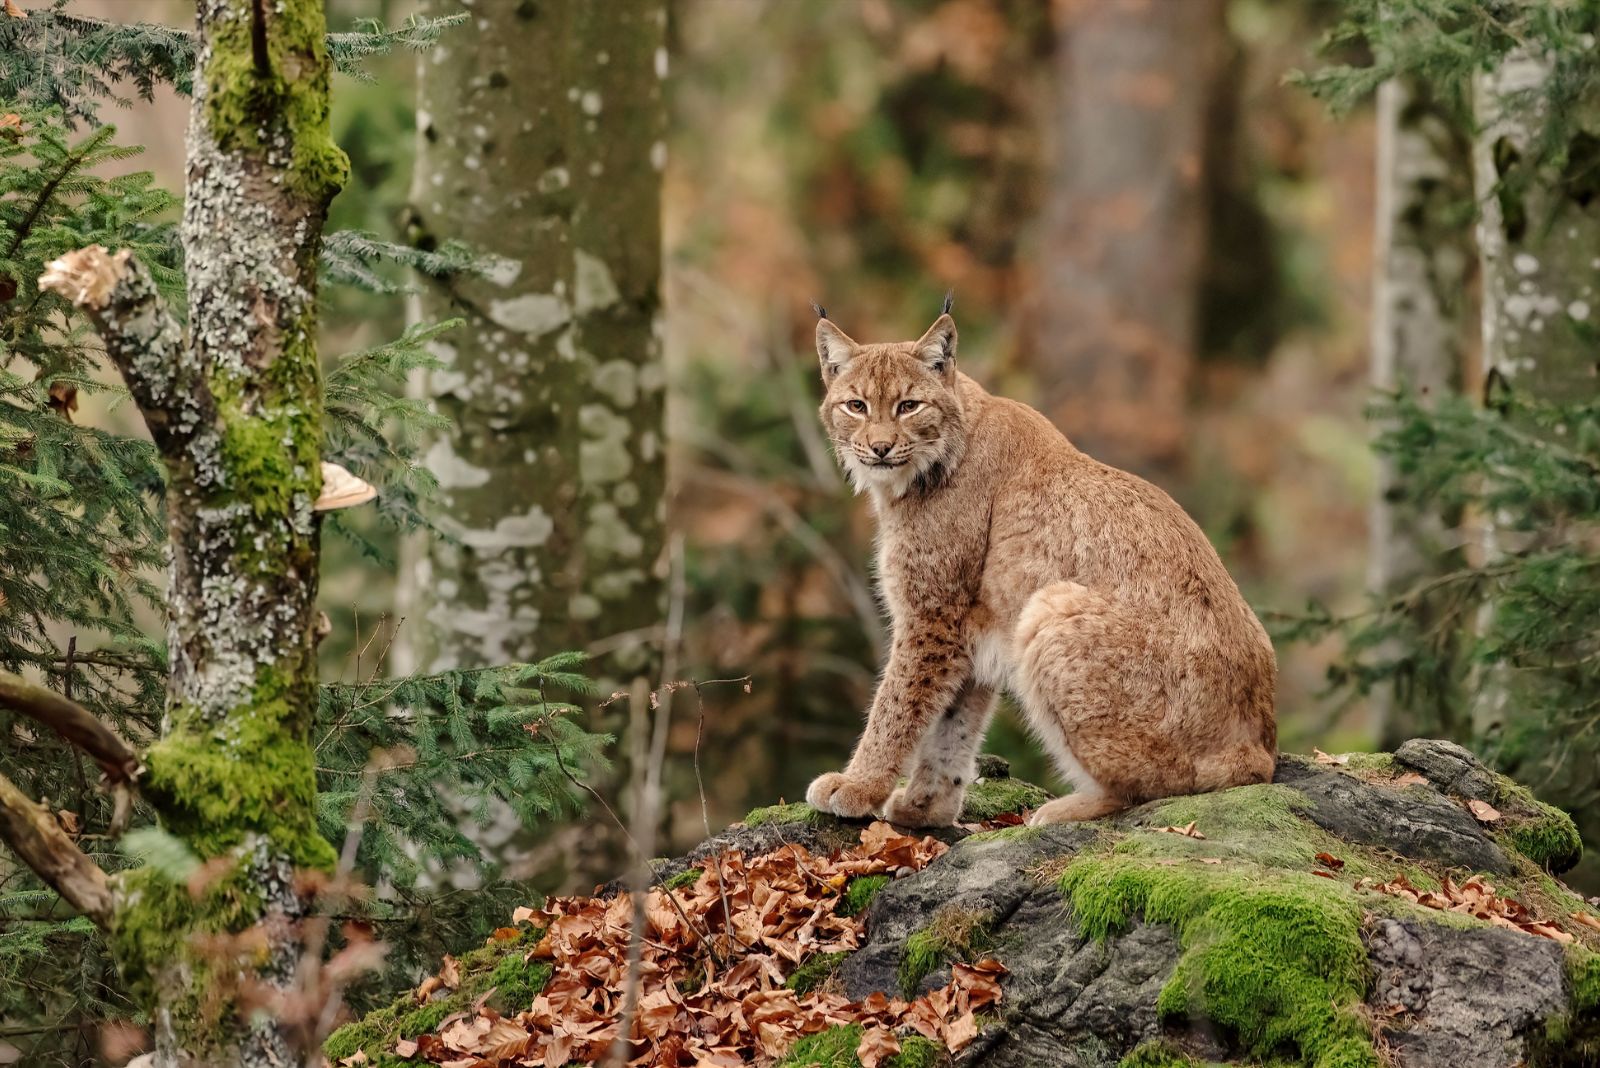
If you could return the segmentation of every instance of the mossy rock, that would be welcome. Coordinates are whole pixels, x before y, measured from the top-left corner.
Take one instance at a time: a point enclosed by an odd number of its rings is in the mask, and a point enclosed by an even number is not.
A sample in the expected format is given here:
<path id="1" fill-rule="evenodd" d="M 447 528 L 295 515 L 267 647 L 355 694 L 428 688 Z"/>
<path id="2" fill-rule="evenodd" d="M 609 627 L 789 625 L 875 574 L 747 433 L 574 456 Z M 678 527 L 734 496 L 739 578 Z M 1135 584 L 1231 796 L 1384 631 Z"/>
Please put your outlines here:
<path id="1" fill-rule="evenodd" d="M 895 878 L 858 878 L 846 886 L 836 907 L 865 917 L 866 935 L 859 949 L 802 960 L 789 985 L 801 993 L 826 988 L 852 998 L 925 992 L 949 981 L 953 961 L 994 955 L 1006 966 L 1003 1000 L 984 1009 L 979 1038 L 959 1057 L 962 1065 L 1043 1068 L 1186 1068 L 1216 1064 L 1324 1068 L 1513 1068 L 1573 1068 L 1600 1064 L 1600 935 L 1565 918 L 1588 907 L 1553 874 L 1576 848 L 1569 821 L 1449 743 L 1422 742 L 1333 764 L 1284 755 L 1275 782 L 1153 802 L 1096 823 L 945 832 L 951 850 L 920 871 Z M 750 856 L 794 842 L 822 852 L 853 843 L 862 826 L 794 805 L 771 806 L 662 869 L 667 882 L 687 881 L 719 849 L 738 848 Z M 1575 936 L 1569 946 L 1374 891 L 1398 875 L 1425 891 L 1475 874 Z M 333 1037 L 328 1050 L 382 1052 L 426 1010 L 442 1015 L 457 1002 L 419 1008 L 404 1001 Z M 859 1030 L 840 1027 L 798 1042 L 779 1065 L 854 1066 Z M 937 1044 L 907 1040 L 896 1066 L 947 1063 Z M 1501 811 L 1503 820 L 1481 824 L 1465 806 L 1483 799 Z M 1012 800 L 1038 788 L 997 777 Z M 1434 770 L 1424 785 L 1401 779 L 1423 763 Z M 485 990 L 500 960 L 474 965 Z"/>

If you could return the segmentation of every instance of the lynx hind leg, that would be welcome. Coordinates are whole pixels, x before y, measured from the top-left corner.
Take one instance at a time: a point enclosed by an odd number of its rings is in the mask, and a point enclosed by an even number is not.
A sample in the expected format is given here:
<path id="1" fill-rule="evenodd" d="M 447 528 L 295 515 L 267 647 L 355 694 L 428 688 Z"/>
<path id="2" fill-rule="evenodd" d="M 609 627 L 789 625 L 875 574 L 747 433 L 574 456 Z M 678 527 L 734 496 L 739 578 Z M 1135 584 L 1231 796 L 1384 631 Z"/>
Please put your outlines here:
<path id="1" fill-rule="evenodd" d="M 885 816 L 891 823 L 908 827 L 936 827 L 953 825 L 961 812 L 966 791 L 975 776 L 975 757 L 981 746 L 996 703 L 993 689 L 968 683 L 944 713 L 928 727 L 918 745 L 908 782 L 895 790 L 885 805 Z"/>
<path id="2" fill-rule="evenodd" d="M 1159 765 L 1171 759 L 1159 729 L 1165 705 L 1164 695 L 1153 686 L 1147 661 L 1152 642 L 1115 602 L 1079 584 L 1062 581 L 1038 590 L 1025 605 L 1016 632 L 1018 694 L 1030 728 L 1054 759 L 1062 776 L 1072 783 L 1075 793 L 1042 806 L 1031 822 L 1044 823 L 1095 819 L 1121 810 L 1144 797 L 1147 777 L 1164 778 Z"/>

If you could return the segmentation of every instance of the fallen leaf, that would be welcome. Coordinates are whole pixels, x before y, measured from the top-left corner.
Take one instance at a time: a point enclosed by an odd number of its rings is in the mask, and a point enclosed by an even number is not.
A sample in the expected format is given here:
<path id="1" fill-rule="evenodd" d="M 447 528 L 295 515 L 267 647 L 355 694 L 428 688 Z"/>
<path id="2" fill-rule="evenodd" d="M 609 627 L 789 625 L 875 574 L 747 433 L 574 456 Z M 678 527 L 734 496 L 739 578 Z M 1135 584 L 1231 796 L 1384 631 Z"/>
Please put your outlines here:
<path id="1" fill-rule="evenodd" d="M 417 1053 L 419 1043 L 411 1039 L 400 1039 L 395 1044 L 392 1051 L 395 1056 L 403 1059 L 412 1057 Z"/>
<path id="2" fill-rule="evenodd" d="M 1168 826 L 1156 828 L 1157 832 L 1178 834 L 1195 839 L 1203 840 L 1207 837 L 1197 830 L 1195 821 L 1191 821 L 1183 827 L 1173 826 Z"/>
<path id="3" fill-rule="evenodd" d="M 1600 932 L 1600 918 L 1586 912 L 1574 912 L 1569 915 L 1571 919 L 1581 925 L 1595 930 Z"/>
<path id="4" fill-rule="evenodd" d="M 1332 871 L 1338 871 L 1342 869 L 1345 863 L 1342 859 L 1325 852 L 1320 852 L 1315 855 L 1315 859 Z"/>
<path id="5" fill-rule="evenodd" d="M 1336 765 L 1340 766 L 1348 764 L 1349 758 L 1348 754 L 1336 756 L 1325 752 L 1319 748 L 1313 748 L 1315 763 L 1322 765 Z"/>
<path id="6" fill-rule="evenodd" d="M 1330 871 L 1313 869 L 1311 872 L 1312 875 L 1330 879 L 1337 879 L 1336 875 Z"/>
<path id="7" fill-rule="evenodd" d="M 1467 802 L 1468 810 L 1482 823 L 1492 823 L 1501 819 L 1501 813 L 1488 803 L 1476 799 L 1472 799 Z"/>
<path id="8" fill-rule="evenodd" d="M 15 2 L 15 0 L 4 0 L 4 11 L 6 15 L 15 18 L 25 18 L 26 14 Z"/>
<path id="9" fill-rule="evenodd" d="M 1416 772 L 1407 772 L 1397 777 L 1393 780 L 1393 784 L 1398 786 L 1429 785 L 1430 781 L 1424 776 Z"/>

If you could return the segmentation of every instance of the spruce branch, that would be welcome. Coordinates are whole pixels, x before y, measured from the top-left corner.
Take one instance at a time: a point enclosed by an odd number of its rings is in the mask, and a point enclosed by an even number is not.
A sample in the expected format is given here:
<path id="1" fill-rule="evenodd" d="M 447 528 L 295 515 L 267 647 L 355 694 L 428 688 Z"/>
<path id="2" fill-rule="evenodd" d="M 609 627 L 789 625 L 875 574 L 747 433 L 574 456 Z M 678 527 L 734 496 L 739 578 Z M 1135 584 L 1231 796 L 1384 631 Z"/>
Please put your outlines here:
<path id="1" fill-rule="evenodd" d="M 7 778 L 0 776 L 0 838 L 22 861 L 78 911 L 102 928 L 109 924 L 113 910 L 113 897 L 107 876 L 71 840 L 48 809 L 30 800 Z"/>
<path id="2" fill-rule="evenodd" d="M 209 408 L 209 393 L 202 374 L 186 352 L 180 326 L 167 307 L 150 272 L 126 249 L 113 254 L 97 244 L 67 254 L 50 263 L 39 280 L 39 289 L 58 292 L 87 316 L 101 335 L 108 355 L 124 378 L 159 447 L 169 454 L 203 421 L 195 407 Z"/>

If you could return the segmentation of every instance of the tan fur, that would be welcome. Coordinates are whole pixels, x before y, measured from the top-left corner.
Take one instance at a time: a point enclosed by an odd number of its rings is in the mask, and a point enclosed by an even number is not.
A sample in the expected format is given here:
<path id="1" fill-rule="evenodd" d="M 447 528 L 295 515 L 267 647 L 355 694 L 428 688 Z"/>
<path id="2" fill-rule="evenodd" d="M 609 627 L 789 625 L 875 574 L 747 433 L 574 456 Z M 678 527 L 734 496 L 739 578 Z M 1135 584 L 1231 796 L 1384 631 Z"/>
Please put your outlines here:
<path id="1" fill-rule="evenodd" d="M 1035 822 L 1093 819 L 1149 799 L 1268 781 L 1274 769 L 1276 662 L 1268 637 L 1202 532 L 1170 497 L 1144 480 L 1086 457 L 1036 410 L 989 393 L 955 368 L 956 324 L 944 314 L 918 342 L 859 345 L 824 318 L 817 325 L 826 394 L 820 414 L 849 479 L 871 499 L 879 524 L 879 574 L 893 623 L 891 650 L 861 738 L 846 770 L 816 778 L 806 796 L 815 808 L 857 818 L 882 809 L 893 822 L 914 826 L 949 825 L 959 811 L 998 688 L 1017 696 L 1034 732 L 1076 791 L 1039 809 Z"/>

